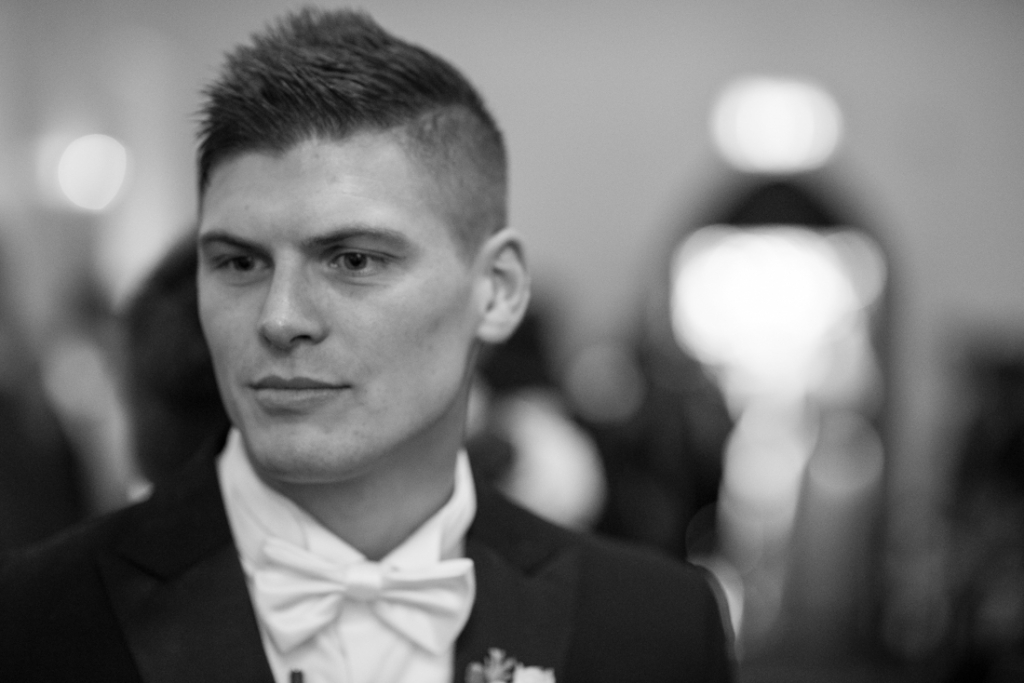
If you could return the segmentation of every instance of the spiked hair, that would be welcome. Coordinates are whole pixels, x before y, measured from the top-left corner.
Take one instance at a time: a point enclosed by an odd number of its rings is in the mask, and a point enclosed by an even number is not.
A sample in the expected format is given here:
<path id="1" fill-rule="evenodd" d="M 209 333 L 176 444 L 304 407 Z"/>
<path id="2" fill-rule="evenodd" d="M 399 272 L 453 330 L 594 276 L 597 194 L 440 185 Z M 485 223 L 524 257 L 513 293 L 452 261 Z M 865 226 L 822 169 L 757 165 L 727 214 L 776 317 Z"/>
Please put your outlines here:
<path id="1" fill-rule="evenodd" d="M 347 10 L 328 11 L 307 7 L 282 18 L 229 53 L 220 76 L 205 89 L 199 132 L 198 171 L 200 203 L 217 165 L 245 152 L 281 153 L 308 139 L 341 140 L 360 132 L 392 132 L 410 156 L 421 163 L 434 180 L 457 228 L 457 242 L 469 251 L 507 222 L 507 159 L 502 135 L 476 90 L 460 72 L 438 56 L 389 34 L 365 13 Z"/>

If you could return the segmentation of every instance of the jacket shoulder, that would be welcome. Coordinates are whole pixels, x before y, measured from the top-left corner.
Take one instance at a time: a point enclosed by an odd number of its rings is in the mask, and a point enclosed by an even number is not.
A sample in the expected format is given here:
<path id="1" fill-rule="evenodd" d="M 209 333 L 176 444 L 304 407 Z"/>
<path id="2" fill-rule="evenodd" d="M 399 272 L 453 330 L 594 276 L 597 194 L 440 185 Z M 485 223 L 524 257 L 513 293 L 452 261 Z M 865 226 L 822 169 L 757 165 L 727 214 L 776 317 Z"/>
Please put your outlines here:
<path id="1" fill-rule="evenodd" d="M 10 552 L 0 560 L 0 680 L 77 680 L 81 681 L 116 680 L 131 681 L 138 679 L 105 589 L 97 560 L 117 539 L 123 526 L 135 513 L 127 509 L 84 523 L 39 544 Z M 88 662 L 88 673 L 79 667 Z M 100 656 L 115 651 L 119 656 Z M 70 677 L 76 667 L 79 674 Z"/>
<path id="2" fill-rule="evenodd" d="M 504 547 L 517 554 L 517 562 L 523 567 L 542 566 L 548 558 L 570 550 L 579 557 L 572 631 L 565 670 L 573 681 L 732 681 L 731 647 L 712 577 L 703 569 L 643 546 L 558 527 L 504 499 L 486 501 L 487 523 L 478 527 L 477 534 L 505 537 Z"/>
<path id="3" fill-rule="evenodd" d="M 704 570 L 651 548 L 590 533 L 566 529 L 541 518 L 510 501 L 497 491 L 485 489 L 481 494 L 481 511 L 471 533 L 494 547 L 508 549 L 509 554 L 516 553 L 515 562 L 528 570 L 533 563 L 542 563 L 550 555 L 568 548 L 578 550 L 581 555 L 581 578 L 586 589 L 614 588 L 614 594 L 627 594 L 636 599 L 644 599 L 653 585 L 658 586 L 657 595 L 663 598 L 666 592 L 689 597 L 693 593 L 710 593 L 710 579 Z"/>
<path id="4" fill-rule="evenodd" d="M 45 680 L 64 681 L 139 680 L 124 637 L 121 611 L 115 611 L 112 591 L 129 591 L 129 585 L 112 585 L 111 567 L 131 567 L 135 576 L 162 579 L 182 571 L 196 558 L 230 541 L 213 467 L 201 461 L 164 486 L 157 488 L 149 499 L 76 526 L 44 542 L 8 553 L 0 559 L 0 680 Z"/>
<path id="5" fill-rule="evenodd" d="M 5 605 L 7 600 L 31 592 L 37 587 L 45 593 L 59 591 L 65 579 L 72 577 L 82 578 L 98 554 L 104 552 L 116 543 L 121 530 L 135 513 L 133 506 L 83 522 L 35 544 L 7 551 L 0 558 L 0 606 Z"/>
<path id="6" fill-rule="evenodd" d="M 569 657 L 580 662 L 579 671 L 584 672 L 583 680 L 620 680 L 727 681 L 732 679 L 731 641 L 713 579 L 706 570 L 649 549 L 601 538 L 588 537 L 581 540 L 582 556 L 577 619 L 577 632 Z"/>

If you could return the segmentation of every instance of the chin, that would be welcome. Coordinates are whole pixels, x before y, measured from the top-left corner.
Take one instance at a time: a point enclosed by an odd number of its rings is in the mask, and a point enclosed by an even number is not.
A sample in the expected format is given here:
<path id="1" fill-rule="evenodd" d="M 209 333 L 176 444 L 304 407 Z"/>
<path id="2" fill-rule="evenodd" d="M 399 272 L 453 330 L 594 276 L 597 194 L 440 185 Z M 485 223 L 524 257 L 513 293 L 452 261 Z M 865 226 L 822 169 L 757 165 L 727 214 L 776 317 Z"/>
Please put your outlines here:
<path id="1" fill-rule="evenodd" d="M 336 436 L 297 434 L 289 432 L 272 434 L 256 433 L 246 440 L 246 448 L 254 465 L 262 475 L 284 483 L 299 484 L 335 483 L 357 477 L 368 468 L 371 458 L 364 450 L 342 444 Z"/>

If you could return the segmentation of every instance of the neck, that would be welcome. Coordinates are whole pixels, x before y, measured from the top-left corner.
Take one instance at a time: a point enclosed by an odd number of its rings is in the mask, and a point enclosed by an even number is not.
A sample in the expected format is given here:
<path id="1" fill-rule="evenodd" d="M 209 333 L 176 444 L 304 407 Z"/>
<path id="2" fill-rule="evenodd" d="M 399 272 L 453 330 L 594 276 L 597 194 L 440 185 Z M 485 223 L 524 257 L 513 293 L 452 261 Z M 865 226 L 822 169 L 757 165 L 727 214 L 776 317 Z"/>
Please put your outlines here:
<path id="1" fill-rule="evenodd" d="M 381 467 L 378 472 L 344 481 L 327 484 L 297 484 L 278 482 L 271 484 L 281 493 L 293 501 L 329 530 L 371 560 L 378 561 L 399 545 L 448 501 L 453 491 L 457 447 L 445 451 L 437 450 L 420 454 L 407 460 L 403 467 Z"/>

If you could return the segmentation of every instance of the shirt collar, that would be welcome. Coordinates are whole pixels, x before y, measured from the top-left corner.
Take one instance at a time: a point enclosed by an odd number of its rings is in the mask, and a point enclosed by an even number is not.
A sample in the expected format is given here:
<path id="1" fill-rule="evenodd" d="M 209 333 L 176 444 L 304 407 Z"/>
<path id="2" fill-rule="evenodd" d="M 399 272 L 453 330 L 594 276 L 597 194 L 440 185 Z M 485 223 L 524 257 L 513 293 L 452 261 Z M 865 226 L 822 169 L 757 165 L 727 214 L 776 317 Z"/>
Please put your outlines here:
<path id="1" fill-rule="evenodd" d="M 334 534 L 292 501 L 263 482 L 252 468 L 239 432 L 233 428 L 217 463 L 218 479 L 224 500 L 228 518 L 244 568 L 249 574 L 259 562 L 265 540 L 273 536 L 343 564 L 366 560 L 362 553 Z M 457 454 L 453 492 L 446 504 L 413 532 L 409 537 L 382 559 L 380 563 L 403 567 L 421 566 L 463 555 L 465 534 L 473 520 L 476 510 L 476 494 L 467 453 L 463 450 Z"/>

